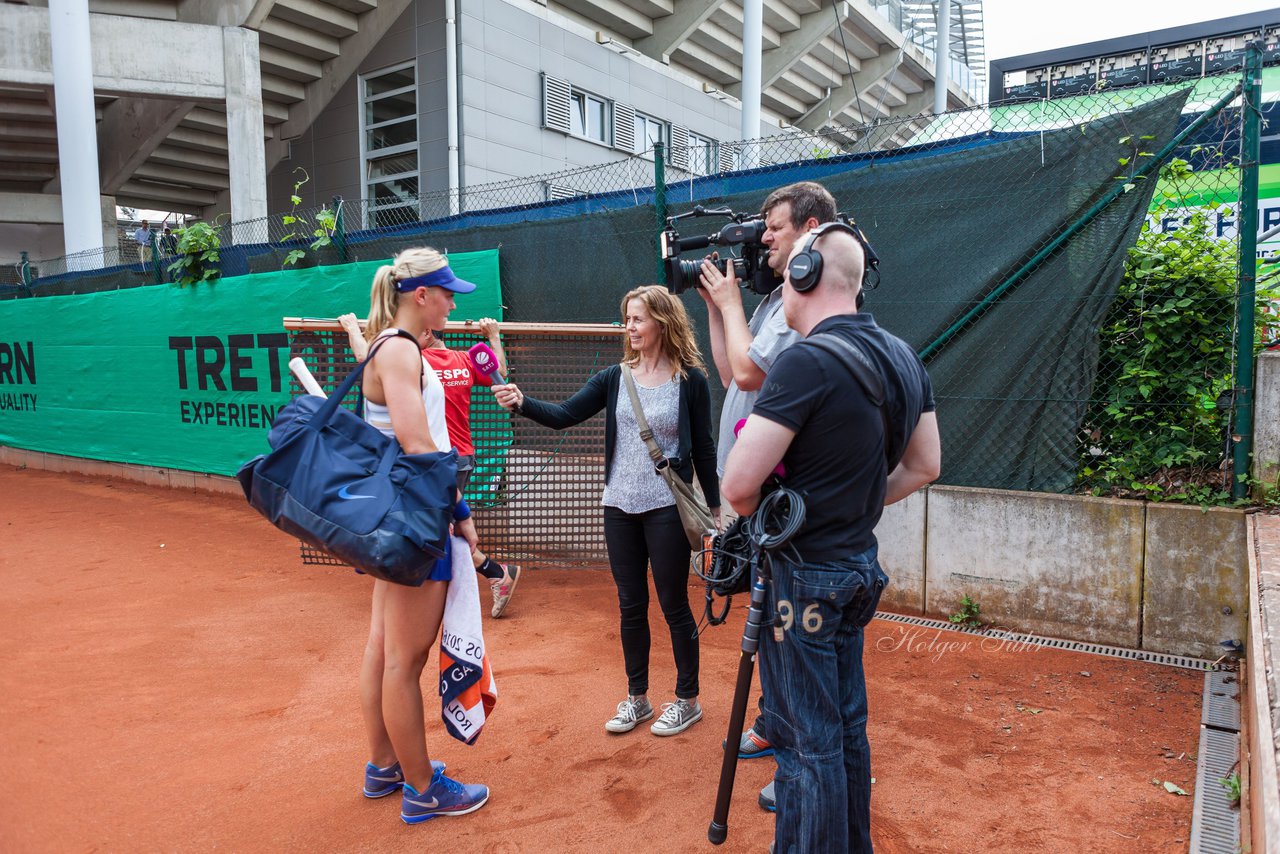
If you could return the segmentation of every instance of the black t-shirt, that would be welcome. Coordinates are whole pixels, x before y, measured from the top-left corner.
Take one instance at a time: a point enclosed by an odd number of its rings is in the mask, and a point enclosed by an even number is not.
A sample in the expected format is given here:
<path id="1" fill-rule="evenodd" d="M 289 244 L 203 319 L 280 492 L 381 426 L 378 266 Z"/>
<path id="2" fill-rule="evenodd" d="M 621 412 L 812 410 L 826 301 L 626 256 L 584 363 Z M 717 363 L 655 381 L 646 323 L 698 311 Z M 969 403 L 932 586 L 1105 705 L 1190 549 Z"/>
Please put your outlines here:
<path id="1" fill-rule="evenodd" d="M 869 313 L 826 318 L 809 333 L 832 332 L 862 350 L 878 368 L 883 379 L 890 433 L 886 455 L 884 422 L 880 410 L 869 401 L 861 385 L 833 354 L 801 342 L 785 350 L 769 371 L 752 412 L 797 432 L 784 457 L 786 485 L 805 497 L 806 522 L 792 542 L 802 558 L 811 562 L 837 560 L 866 550 L 875 543 L 873 532 L 883 510 L 887 474 L 901 459 L 921 414 L 935 409 L 930 380 L 917 354 L 904 342 L 880 328 Z"/>

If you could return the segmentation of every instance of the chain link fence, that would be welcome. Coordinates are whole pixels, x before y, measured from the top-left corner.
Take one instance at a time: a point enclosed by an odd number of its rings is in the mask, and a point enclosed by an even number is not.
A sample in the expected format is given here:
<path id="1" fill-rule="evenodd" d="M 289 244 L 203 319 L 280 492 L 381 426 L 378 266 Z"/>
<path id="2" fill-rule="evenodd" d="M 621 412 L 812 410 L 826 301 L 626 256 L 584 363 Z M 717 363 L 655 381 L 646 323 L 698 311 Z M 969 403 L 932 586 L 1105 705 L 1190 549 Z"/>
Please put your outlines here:
<path id="1" fill-rule="evenodd" d="M 1242 323 L 1260 345 L 1277 337 L 1268 267 L 1258 281 L 1261 313 L 1241 299 L 1241 235 L 1257 233 L 1256 200 L 1241 203 L 1242 182 L 1258 165 L 1244 156 L 1246 120 L 1263 121 L 1274 108 L 1255 99 L 1242 107 L 1240 74 L 1179 85 L 1146 87 L 829 127 L 719 145 L 713 150 L 639 155 L 593 167 L 415 197 L 334 202 L 252 222 L 220 225 L 224 275 L 387 257 L 405 246 L 427 243 L 454 251 L 500 247 L 506 318 L 524 322 L 597 323 L 617 320 L 617 298 L 633 285 L 663 278 L 655 237 L 664 218 L 704 204 L 754 215 L 771 189 L 800 180 L 820 180 L 861 224 L 882 258 L 883 285 L 868 294 L 867 311 L 923 354 L 934 381 L 944 439 L 943 482 L 961 485 L 1208 501 L 1235 487 L 1233 421 L 1249 401 L 1236 373 L 1255 347 L 1240 335 Z M 125 285 L 155 272 L 125 268 L 64 276 Z M 699 298 L 685 297 L 707 353 L 705 308 Z M 691 233 L 716 231 L 725 222 L 698 219 Z M 531 359 L 557 358 L 554 347 L 544 343 Z M 43 269 L 27 291 L 47 293 Z"/>
<path id="2" fill-rule="evenodd" d="M 748 170 L 719 178 L 682 175 L 666 184 L 667 213 L 685 213 L 693 203 L 751 211 L 765 190 L 801 179 L 818 180 L 833 191 L 840 208 L 858 219 L 883 259 L 884 285 L 868 294 L 867 310 L 921 352 L 934 380 L 944 447 L 942 483 L 1218 503 L 1241 494 L 1235 425 L 1251 390 L 1237 375 L 1257 347 L 1242 343 L 1241 325 L 1254 325 L 1257 345 L 1277 339 L 1273 281 L 1266 267 L 1258 283 L 1262 312 L 1241 299 L 1241 234 L 1257 233 L 1256 198 L 1241 204 L 1242 181 L 1258 165 L 1244 157 L 1245 126 L 1274 108 L 1257 100 L 1242 106 L 1240 75 L 1234 74 L 1177 86 L 1096 92 L 1088 96 L 1003 105 L 737 142 L 735 156 Z"/>

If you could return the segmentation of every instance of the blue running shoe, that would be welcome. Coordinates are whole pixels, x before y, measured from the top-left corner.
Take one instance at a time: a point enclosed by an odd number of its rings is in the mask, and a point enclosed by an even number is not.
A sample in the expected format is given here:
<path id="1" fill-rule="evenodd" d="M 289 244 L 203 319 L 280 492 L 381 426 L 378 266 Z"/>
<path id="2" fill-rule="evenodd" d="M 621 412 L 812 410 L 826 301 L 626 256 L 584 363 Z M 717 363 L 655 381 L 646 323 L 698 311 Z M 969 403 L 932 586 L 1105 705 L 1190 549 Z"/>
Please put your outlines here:
<path id="1" fill-rule="evenodd" d="M 365 771 L 365 779 L 363 793 L 366 798 L 374 799 L 384 797 L 400 789 L 404 781 L 401 765 L 397 762 L 386 768 L 380 768 L 371 763 L 367 763 Z M 445 766 L 444 762 L 433 760 L 431 763 L 433 770 L 443 770 Z"/>
<path id="2" fill-rule="evenodd" d="M 478 810 L 488 801 L 489 793 L 487 786 L 462 784 L 444 775 L 442 769 L 436 769 L 431 783 L 422 794 L 407 782 L 403 784 L 402 819 L 406 824 L 417 824 L 438 816 L 459 816 Z"/>

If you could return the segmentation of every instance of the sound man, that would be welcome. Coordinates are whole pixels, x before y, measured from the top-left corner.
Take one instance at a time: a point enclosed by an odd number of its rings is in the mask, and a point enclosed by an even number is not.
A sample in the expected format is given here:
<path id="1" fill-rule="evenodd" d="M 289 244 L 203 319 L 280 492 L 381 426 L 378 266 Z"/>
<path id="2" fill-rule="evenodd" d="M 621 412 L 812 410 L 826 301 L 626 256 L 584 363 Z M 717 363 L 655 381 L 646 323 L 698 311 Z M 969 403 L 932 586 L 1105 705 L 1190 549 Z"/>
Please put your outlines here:
<path id="1" fill-rule="evenodd" d="M 726 462 L 721 492 L 739 514 L 753 513 L 760 501 L 762 484 L 780 461 L 786 465 L 785 485 L 805 495 L 806 521 L 791 542 L 800 563 L 776 558 L 766 609 L 775 627 L 762 635 L 759 655 L 766 731 L 777 752 L 775 850 L 788 853 L 870 852 L 870 753 L 866 735 L 867 703 L 862 661 L 863 627 L 870 621 L 888 578 L 879 567 L 874 529 L 885 505 L 898 501 L 938 477 L 941 453 L 931 385 L 923 364 L 907 344 L 878 327 L 872 317 L 856 310 L 866 261 L 862 247 L 847 225 L 828 222 L 798 241 L 788 260 L 781 301 L 788 326 L 806 338 L 825 333 L 855 348 L 882 386 L 883 406 L 875 406 L 868 391 L 841 358 L 806 340 L 785 349 L 769 371 L 750 416 Z"/>

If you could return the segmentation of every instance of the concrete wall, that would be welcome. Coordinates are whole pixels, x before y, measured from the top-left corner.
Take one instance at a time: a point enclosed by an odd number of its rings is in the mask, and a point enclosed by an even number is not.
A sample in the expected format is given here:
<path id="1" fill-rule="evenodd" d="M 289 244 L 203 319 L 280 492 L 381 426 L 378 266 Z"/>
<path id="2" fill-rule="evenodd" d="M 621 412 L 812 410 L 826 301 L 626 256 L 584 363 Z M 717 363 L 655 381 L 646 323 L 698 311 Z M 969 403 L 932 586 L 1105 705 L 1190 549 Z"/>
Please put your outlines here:
<path id="1" fill-rule="evenodd" d="M 699 84 L 648 58 L 626 56 L 596 43 L 592 32 L 570 24 L 530 3 L 496 0 L 467 2 L 460 18 L 464 184 L 471 185 L 531 176 L 624 158 L 626 154 L 598 143 L 542 128 L 541 72 L 564 79 L 574 86 L 716 140 L 739 140 L 740 110 L 705 94 Z"/>
<path id="2" fill-rule="evenodd" d="M 1241 778 L 1247 778 L 1248 809 L 1251 850 L 1255 852 L 1280 852 L 1280 742 L 1276 739 L 1280 730 L 1280 517 L 1258 514 L 1249 518 L 1247 551 L 1249 562 L 1249 630 L 1245 683 L 1247 690 L 1242 698 L 1247 773 L 1242 769 Z"/>
<path id="3" fill-rule="evenodd" d="M 929 494 L 929 490 L 922 490 L 893 505 L 886 508 L 875 531 L 879 547 L 879 562 L 891 581 L 882 596 L 881 608 L 898 613 L 923 615 L 925 607 L 926 580 L 925 571 L 925 526 Z"/>
<path id="4" fill-rule="evenodd" d="M 1225 652 L 1219 641 L 1244 639 L 1247 601 L 1244 512 L 1097 498 L 937 486 L 887 510 L 877 529 L 881 562 L 892 580 L 882 603 L 886 610 L 944 618 L 956 612 L 964 595 L 980 603 L 983 617 L 997 627 L 1055 637 L 1212 659 Z"/>
<path id="5" fill-rule="evenodd" d="M 1146 555 L 1143 587 L 1142 649 L 1215 659 L 1226 651 L 1219 643 L 1224 640 L 1244 640 L 1247 631 L 1246 534 L 1241 512 L 1229 509 L 1153 504 L 1146 506 Z"/>
<path id="6" fill-rule="evenodd" d="M 966 594 L 980 603 L 983 615 L 999 627 L 1132 648 L 1140 645 L 1144 519 L 1141 502 L 955 487 L 934 487 L 929 490 L 926 549 L 926 614 L 943 618 L 955 612 Z"/>
<path id="7" fill-rule="evenodd" d="M 132 464 L 94 460 L 15 448 L 0 445 L 0 464 L 56 472 L 113 477 L 154 486 L 205 491 L 243 496 L 243 491 L 236 478 L 205 473 Z"/>
<path id="8" fill-rule="evenodd" d="M 290 156 L 275 167 L 268 178 L 268 209 L 275 213 L 289 210 L 297 166 L 303 167 L 312 179 L 299 191 L 304 208 L 329 202 L 336 195 L 356 201 L 363 197 L 358 76 L 418 59 L 419 146 L 420 193 L 443 189 L 447 186 L 447 173 L 443 179 L 431 167 L 443 167 L 448 150 L 444 140 L 444 4 L 443 0 L 418 0 L 401 15 L 351 78 L 347 80 L 309 129 L 290 144 Z M 438 101 L 439 110 L 426 110 Z M 359 227 L 352 221 L 350 228 Z"/>
<path id="9" fill-rule="evenodd" d="M 1260 353 L 1256 361 L 1253 452 L 1252 473 L 1254 479 L 1265 485 L 1268 491 L 1280 489 L 1280 350 L 1271 350 Z M 1254 497 L 1261 500 L 1261 494 Z"/>

